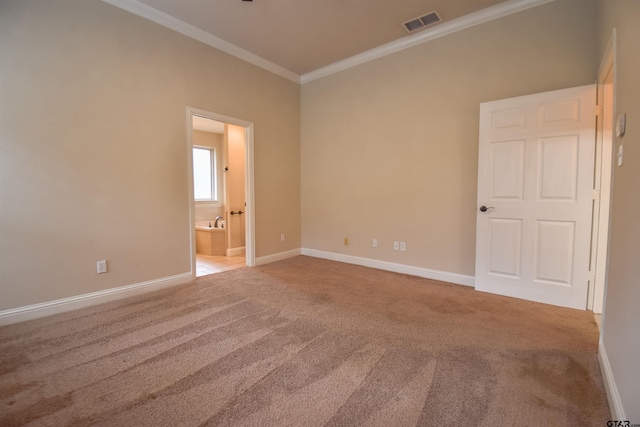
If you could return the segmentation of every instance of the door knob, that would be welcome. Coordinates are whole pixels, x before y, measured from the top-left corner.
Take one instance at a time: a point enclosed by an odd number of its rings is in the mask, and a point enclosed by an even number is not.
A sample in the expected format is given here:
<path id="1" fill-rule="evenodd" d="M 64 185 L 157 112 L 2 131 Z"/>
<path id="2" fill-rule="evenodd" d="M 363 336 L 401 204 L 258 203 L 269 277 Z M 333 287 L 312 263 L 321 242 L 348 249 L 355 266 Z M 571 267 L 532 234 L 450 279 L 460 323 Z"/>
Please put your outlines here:
<path id="1" fill-rule="evenodd" d="M 479 208 L 479 210 L 482 212 L 487 212 L 488 210 L 492 210 L 496 208 L 492 207 L 488 207 L 484 205 Z"/>

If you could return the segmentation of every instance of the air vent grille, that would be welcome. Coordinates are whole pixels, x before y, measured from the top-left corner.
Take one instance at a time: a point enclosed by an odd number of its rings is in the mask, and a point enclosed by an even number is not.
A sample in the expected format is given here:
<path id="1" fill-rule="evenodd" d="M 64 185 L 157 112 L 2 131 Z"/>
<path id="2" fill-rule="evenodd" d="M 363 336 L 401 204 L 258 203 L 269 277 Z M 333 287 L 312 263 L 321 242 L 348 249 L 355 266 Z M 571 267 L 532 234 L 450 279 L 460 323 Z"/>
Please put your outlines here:
<path id="1" fill-rule="evenodd" d="M 439 22 L 442 20 L 438 13 L 434 11 L 421 17 L 416 18 L 403 23 L 403 25 L 408 32 L 413 32 L 422 29 Z"/>

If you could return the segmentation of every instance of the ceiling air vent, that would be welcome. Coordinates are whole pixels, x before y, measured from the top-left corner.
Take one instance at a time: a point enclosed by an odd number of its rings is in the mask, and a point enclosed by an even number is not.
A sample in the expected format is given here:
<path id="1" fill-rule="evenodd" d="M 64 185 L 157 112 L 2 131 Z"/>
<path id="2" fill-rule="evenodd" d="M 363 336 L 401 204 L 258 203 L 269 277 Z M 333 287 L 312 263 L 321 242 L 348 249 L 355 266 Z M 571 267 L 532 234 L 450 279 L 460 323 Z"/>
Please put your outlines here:
<path id="1" fill-rule="evenodd" d="M 441 21 L 442 20 L 438 13 L 434 11 L 421 17 L 416 18 L 406 22 L 402 24 L 408 32 L 413 32 L 431 25 Z"/>

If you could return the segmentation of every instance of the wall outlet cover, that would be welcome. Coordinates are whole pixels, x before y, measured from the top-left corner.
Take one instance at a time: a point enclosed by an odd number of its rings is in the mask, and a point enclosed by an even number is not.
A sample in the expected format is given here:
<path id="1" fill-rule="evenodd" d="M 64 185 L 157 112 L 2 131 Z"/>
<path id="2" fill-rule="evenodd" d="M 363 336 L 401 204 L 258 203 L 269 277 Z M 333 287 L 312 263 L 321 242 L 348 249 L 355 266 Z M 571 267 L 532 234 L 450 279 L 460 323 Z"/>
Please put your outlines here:
<path id="1" fill-rule="evenodd" d="M 107 271 L 107 261 L 105 260 L 100 260 L 102 261 L 97 261 L 97 273 L 99 274 L 106 273 Z"/>
<path id="2" fill-rule="evenodd" d="M 619 139 L 620 138 L 624 136 L 626 131 L 626 113 L 621 113 L 623 114 L 618 115 L 618 118 L 616 122 L 616 135 Z"/>

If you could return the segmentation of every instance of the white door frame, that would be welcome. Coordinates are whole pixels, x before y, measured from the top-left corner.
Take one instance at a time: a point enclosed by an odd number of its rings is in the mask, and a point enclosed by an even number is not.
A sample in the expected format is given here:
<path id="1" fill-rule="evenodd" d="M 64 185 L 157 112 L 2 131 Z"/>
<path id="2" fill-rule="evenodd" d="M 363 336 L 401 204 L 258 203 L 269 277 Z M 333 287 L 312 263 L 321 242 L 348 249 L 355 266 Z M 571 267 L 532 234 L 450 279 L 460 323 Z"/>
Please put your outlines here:
<path id="1" fill-rule="evenodd" d="M 591 256 L 591 272 L 592 278 L 589 295 L 588 308 L 595 313 L 604 313 L 604 299 L 607 280 L 611 198 L 612 181 L 613 175 L 612 164 L 614 145 L 613 128 L 610 135 L 604 135 L 603 124 L 604 113 L 610 114 L 612 118 L 616 117 L 615 107 L 616 103 L 616 30 L 614 29 L 600 64 L 597 81 L 598 85 L 598 114 L 596 144 L 597 155 L 595 167 L 595 189 L 599 197 L 595 197 L 594 210 L 594 219 Z M 603 89 L 606 77 L 611 74 L 613 78 L 613 91 L 611 105 L 603 105 Z"/>
<path id="2" fill-rule="evenodd" d="M 246 199 L 245 222 L 246 265 L 250 267 L 255 266 L 255 215 L 254 202 L 255 198 L 254 191 L 254 143 L 253 122 L 203 110 L 191 107 L 187 107 L 186 113 L 188 174 L 189 192 L 188 204 L 189 208 L 190 251 L 191 271 L 192 279 L 196 278 L 196 268 L 195 221 L 195 206 L 193 182 L 193 158 L 192 154 L 193 144 L 193 132 L 192 117 L 197 116 L 242 127 L 245 129 L 245 195 Z"/>

